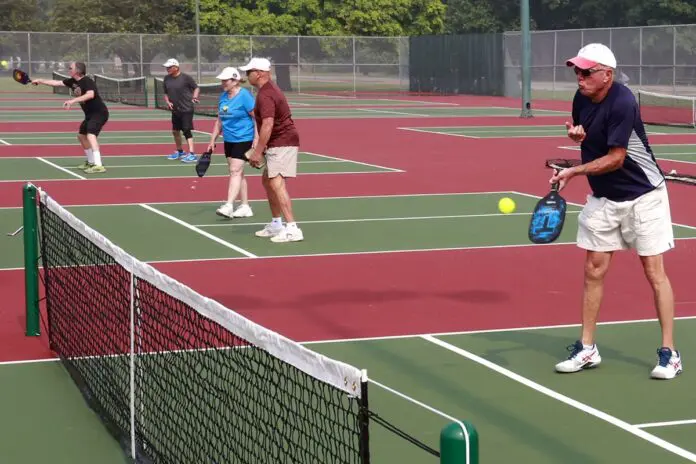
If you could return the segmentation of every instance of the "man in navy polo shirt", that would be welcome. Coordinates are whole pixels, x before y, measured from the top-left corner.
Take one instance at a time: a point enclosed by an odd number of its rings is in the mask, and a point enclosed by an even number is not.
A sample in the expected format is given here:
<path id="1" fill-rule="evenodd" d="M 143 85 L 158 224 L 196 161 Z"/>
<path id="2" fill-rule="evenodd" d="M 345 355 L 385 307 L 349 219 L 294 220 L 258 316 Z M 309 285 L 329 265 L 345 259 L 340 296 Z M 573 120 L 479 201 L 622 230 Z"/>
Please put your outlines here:
<path id="1" fill-rule="evenodd" d="M 593 43 L 582 48 L 577 56 L 567 61 L 567 66 L 574 68 L 579 86 L 572 104 L 572 123 L 565 123 L 569 138 L 581 144 L 582 165 L 561 171 L 550 179 L 562 188 L 575 176 L 586 175 L 592 191 L 580 215 L 577 242 L 579 247 L 586 250 L 581 338 L 568 348 L 571 356 L 556 365 L 557 372 L 575 372 L 601 364 L 601 358 L 595 340 L 596 325 L 604 288 L 604 279 L 615 251 L 634 248 L 640 257 L 646 276 L 654 292 L 654 299 L 662 331 L 662 342 L 658 352 L 658 363 L 650 374 L 653 378 L 672 379 L 683 371 L 680 354 L 675 348 L 673 338 L 674 312 L 674 296 L 663 262 L 663 253 L 675 247 L 668 195 L 664 177 L 653 156 L 635 98 L 630 89 L 615 80 L 616 60 L 611 50 L 602 44 Z"/>

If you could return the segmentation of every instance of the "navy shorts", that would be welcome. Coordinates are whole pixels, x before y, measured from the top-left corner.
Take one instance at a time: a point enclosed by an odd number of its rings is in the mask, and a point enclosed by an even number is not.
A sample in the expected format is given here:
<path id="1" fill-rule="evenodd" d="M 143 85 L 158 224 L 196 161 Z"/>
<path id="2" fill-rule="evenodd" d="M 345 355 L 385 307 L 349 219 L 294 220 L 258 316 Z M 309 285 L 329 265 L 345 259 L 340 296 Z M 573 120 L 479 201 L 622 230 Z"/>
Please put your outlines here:
<path id="1" fill-rule="evenodd" d="M 245 154 L 252 146 L 252 141 L 246 141 L 244 142 L 224 142 L 224 146 L 225 156 L 229 158 L 233 158 L 242 160 L 247 161 Z"/>

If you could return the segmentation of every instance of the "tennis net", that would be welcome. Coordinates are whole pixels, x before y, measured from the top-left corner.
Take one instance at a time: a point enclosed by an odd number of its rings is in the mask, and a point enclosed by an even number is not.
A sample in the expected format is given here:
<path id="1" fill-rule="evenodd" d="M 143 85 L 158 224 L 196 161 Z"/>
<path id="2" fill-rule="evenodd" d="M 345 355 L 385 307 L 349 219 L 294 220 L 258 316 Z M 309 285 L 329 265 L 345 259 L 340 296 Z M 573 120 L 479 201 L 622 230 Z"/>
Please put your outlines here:
<path id="1" fill-rule="evenodd" d="M 675 126 L 681 126 L 696 127 L 696 97 L 682 96 L 643 91 L 638 89 L 638 98 L 642 120 L 647 124 Z"/>
<path id="2" fill-rule="evenodd" d="M 54 94 L 71 95 L 71 89 L 67 87 L 63 86 L 59 87 L 52 87 L 52 88 Z M 52 79 L 62 81 L 70 77 L 56 72 L 52 72 Z"/>
<path id="3" fill-rule="evenodd" d="M 369 463 L 367 385 L 366 372 L 326 357 L 261 326 L 195 291 L 131 256 L 62 207 L 43 191 L 39 191 L 40 241 L 49 341 L 85 398 L 126 452 L 136 463 L 219 463 L 236 462 L 259 463 Z"/>
<path id="4" fill-rule="evenodd" d="M 148 107 L 147 79 L 145 76 L 130 78 L 119 79 L 106 77 L 101 75 L 95 75 L 94 78 L 98 91 L 104 101 L 116 102 L 129 105 Z"/>
<path id="5" fill-rule="evenodd" d="M 194 113 L 200 115 L 211 116 L 216 117 L 218 113 L 218 105 L 219 97 L 222 92 L 220 84 L 198 84 L 199 90 L 199 103 L 194 105 Z M 156 108 L 170 111 L 164 98 L 165 92 L 163 79 L 159 78 L 154 78 L 155 104 Z"/>

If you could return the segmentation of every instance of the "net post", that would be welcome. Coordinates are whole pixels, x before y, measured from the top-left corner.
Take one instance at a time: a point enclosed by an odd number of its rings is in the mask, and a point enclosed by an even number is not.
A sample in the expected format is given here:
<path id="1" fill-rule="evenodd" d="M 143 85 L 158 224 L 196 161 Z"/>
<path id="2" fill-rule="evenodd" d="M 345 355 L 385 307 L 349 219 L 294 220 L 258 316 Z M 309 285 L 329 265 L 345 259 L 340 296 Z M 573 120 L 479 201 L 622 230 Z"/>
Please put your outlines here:
<path id="1" fill-rule="evenodd" d="M 362 370 L 361 383 L 361 395 L 359 399 L 360 408 L 359 419 L 359 427 L 360 431 L 359 448 L 361 464 L 370 464 L 369 439 L 369 414 L 368 391 L 368 381 L 367 370 Z"/>
<path id="2" fill-rule="evenodd" d="M 26 336 L 40 336 L 38 282 L 39 278 L 38 263 L 38 258 L 39 254 L 38 250 L 37 207 L 37 189 L 32 183 L 26 183 L 23 188 L 23 226 L 25 273 L 25 286 Z"/>
<path id="3" fill-rule="evenodd" d="M 479 464 L 479 454 L 478 433 L 475 427 L 469 421 L 456 421 L 450 423 L 441 430 L 440 439 L 440 464 Z"/>

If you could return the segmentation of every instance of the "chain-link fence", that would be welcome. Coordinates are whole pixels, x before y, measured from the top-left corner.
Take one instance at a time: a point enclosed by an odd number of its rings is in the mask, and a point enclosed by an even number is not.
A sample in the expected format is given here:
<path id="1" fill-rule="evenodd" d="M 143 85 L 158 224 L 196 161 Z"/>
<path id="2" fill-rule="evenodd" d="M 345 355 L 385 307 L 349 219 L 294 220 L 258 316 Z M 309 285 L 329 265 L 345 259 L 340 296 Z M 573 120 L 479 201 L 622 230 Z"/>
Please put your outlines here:
<path id="1" fill-rule="evenodd" d="M 534 98 L 571 98 L 577 88 L 575 75 L 565 64 L 566 60 L 576 55 L 579 49 L 588 43 L 599 42 L 609 46 L 616 56 L 618 64 L 617 75 L 632 88 L 679 95 L 696 95 L 696 25 L 677 25 L 673 26 L 655 26 L 624 28 L 587 29 L 548 31 L 535 31 L 531 33 L 532 77 L 532 90 Z M 504 36 L 506 87 L 506 96 L 521 96 L 521 32 L 506 32 Z"/>
<path id="2" fill-rule="evenodd" d="M 286 90 L 340 92 L 403 92 L 409 89 L 409 42 L 407 37 L 315 37 L 293 36 L 223 36 L 199 35 L 174 35 L 89 33 L 5 32 L 0 32 L 0 59 L 8 61 L 9 67 L 23 67 L 35 75 L 50 75 L 53 71 L 65 72 L 71 61 L 84 61 L 88 66 L 88 72 L 113 77 L 162 76 L 166 73 L 162 65 L 170 57 L 180 61 L 182 71 L 201 77 L 201 82 L 215 82 L 215 76 L 225 66 L 242 66 L 253 56 L 269 57 L 274 64 L 275 78 Z M 196 53 L 200 42 L 200 56 Z"/>

